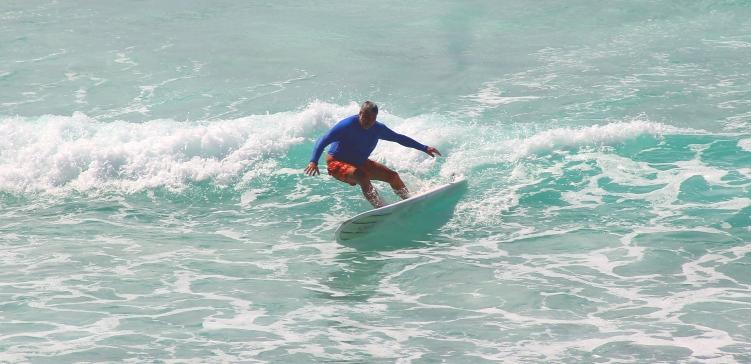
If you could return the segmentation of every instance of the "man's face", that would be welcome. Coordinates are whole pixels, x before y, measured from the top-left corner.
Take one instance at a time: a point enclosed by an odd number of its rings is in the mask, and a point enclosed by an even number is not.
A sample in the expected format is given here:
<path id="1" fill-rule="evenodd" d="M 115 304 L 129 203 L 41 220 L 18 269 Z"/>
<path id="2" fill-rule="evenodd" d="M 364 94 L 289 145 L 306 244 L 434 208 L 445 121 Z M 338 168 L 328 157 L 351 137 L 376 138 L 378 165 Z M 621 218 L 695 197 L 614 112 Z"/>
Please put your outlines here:
<path id="1" fill-rule="evenodd" d="M 361 111 L 359 114 L 359 121 L 361 125 L 364 129 L 368 129 L 374 125 L 376 121 L 377 113 L 367 111 L 365 112 Z"/>

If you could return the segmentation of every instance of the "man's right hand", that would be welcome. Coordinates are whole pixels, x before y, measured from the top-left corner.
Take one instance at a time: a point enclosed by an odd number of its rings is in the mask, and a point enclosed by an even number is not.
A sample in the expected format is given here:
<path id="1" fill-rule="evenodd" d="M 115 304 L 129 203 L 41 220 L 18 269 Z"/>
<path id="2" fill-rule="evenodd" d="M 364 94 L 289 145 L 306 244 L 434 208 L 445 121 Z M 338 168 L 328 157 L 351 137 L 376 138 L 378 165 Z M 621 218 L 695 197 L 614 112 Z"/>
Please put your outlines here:
<path id="1" fill-rule="evenodd" d="M 426 153 L 430 155 L 431 157 L 435 157 L 436 155 L 441 156 L 443 155 L 436 149 L 436 148 L 428 146 L 428 147 L 425 152 Z"/>
<path id="2" fill-rule="evenodd" d="M 305 173 L 309 176 L 313 176 L 319 174 L 320 174 L 320 172 L 318 168 L 317 163 L 311 161 L 305 169 Z"/>

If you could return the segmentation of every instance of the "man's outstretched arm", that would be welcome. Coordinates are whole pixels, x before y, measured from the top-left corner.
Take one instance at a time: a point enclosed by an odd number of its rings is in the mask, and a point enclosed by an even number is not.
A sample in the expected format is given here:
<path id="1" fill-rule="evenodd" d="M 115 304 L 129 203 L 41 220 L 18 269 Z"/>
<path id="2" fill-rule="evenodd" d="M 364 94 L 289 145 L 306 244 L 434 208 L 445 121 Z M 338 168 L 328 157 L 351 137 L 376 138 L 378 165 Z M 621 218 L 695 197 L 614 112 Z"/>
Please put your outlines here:
<path id="1" fill-rule="evenodd" d="M 381 134 L 381 139 L 389 141 L 395 142 L 406 147 L 410 147 L 424 152 L 428 154 L 432 157 L 435 157 L 436 155 L 441 156 L 441 153 L 435 148 L 430 146 L 424 145 L 409 137 L 405 135 L 397 133 L 392 130 L 384 125 L 383 130 Z"/>

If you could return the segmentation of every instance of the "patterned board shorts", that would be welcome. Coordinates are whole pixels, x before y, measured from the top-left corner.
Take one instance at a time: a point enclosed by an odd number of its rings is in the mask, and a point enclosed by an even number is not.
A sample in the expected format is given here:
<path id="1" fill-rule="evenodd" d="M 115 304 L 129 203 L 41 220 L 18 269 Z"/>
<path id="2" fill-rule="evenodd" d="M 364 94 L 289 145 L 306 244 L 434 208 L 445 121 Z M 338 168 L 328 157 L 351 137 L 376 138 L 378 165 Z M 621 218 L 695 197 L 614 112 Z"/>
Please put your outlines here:
<path id="1" fill-rule="evenodd" d="M 357 181 L 355 177 L 355 173 L 359 168 L 367 175 L 371 175 L 379 169 L 384 168 L 371 160 L 367 160 L 362 166 L 358 167 L 350 163 L 337 160 L 329 155 L 326 156 L 328 174 L 340 181 L 347 183 L 353 186 L 357 184 Z"/>

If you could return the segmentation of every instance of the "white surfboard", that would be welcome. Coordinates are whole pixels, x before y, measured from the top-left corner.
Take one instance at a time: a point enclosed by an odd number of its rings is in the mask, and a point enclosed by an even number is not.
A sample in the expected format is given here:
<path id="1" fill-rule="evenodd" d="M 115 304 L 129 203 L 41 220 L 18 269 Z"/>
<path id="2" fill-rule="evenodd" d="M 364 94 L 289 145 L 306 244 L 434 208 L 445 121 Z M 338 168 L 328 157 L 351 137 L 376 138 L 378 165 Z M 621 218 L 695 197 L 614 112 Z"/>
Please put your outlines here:
<path id="1" fill-rule="evenodd" d="M 335 232 L 336 239 L 341 242 L 359 238 L 365 236 L 378 226 L 399 215 L 399 213 L 423 201 L 437 197 L 464 185 L 468 182 L 464 179 L 459 179 L 447 184 L 442 185 L 404 200 L 399 201 L 379 208 L 364 212 L 343 222 Z"/>

